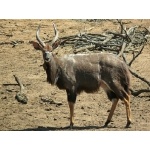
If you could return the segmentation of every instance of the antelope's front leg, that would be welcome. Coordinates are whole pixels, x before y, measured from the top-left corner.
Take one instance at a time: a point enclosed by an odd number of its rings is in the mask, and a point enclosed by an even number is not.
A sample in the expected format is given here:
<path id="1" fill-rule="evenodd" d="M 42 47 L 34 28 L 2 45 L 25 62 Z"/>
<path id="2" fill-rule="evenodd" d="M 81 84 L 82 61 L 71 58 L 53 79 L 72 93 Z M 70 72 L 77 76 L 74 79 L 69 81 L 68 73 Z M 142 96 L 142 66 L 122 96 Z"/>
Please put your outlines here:
<path id="1" fill-rule="evenodd" d="M 72 130 L 74 123 L 74 108 L 76 100 L 76 93 L 72 92 L 68 90 L 66 90 L 67 94 L 67 98 L 70 111 L 70 127 Z"/>
<path id="2" fill-rule="evenodd" d="M 73 128 L 74 122 L 74 105 L 76 105 L 72 102 L 70 102 L 68 101 L 69 106 L 70 110 L 70 128 Z"/>

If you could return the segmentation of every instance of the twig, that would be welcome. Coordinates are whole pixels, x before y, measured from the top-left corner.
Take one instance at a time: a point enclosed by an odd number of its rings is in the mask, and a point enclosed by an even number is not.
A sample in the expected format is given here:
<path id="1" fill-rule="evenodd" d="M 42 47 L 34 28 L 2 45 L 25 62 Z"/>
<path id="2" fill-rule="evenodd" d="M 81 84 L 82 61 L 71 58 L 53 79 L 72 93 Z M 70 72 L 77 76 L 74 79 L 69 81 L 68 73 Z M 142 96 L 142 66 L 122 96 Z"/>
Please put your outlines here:
<path id="1" fill-rule="evenodd" d="M 132 91 L 134 90 L 130 89 L 131 93 L 133 96 L 137 96 L 144 92 L 150 92 L 150 90 L 148 89 L 143 89 L 136 91 Z"/>
<path id="2" fill-rule="evenodd" d="M 125 50 L 127 43 L 125 42 L 123 42 L 122 47 L 120 53 L 116 56 L 121 57 L 122 56 Z"/>
<path id="3" fill-rule="evenodd" d="M 28 99 L 23 90 L 24 90 L 24 86 L 23 85 L 19 79 L 16 75 L 14 75 L 16 82 L 19 84 L 20 88 L 20 92 L 17 93 L 15 97 L 17 100 L 17 101 L 22 103 L 23 104 L 27 104 Z"/>
<path id="4" fill-rule="evenodd" d="M 102 43 L 103 44 L 105 44 L 113 38 L 115 36 L 112 34 L 108 36 L 107 37 Z"/>
<path id="5" fill-rule="evenodd" d="M 10 44 L 14 46 L 11 47 L 15 47 L 16 45 L 24 43 L 25 42 L 21 40 L 17 41 L 19 40 L 15 41 L 5 42 L 0 42 L 0 45 Z"/>
<path id="6" fill-rule="evenodd" d="M 140 51 L 134 56 L 133 57 L 132 59 L 128 64 L 130 67 L 131 65 L 136 58 L 141 54 L 144 48 L 144 45 L 143 45 Z"/>
<path id="7" fill-rule="evenodd" d="M 117 20 L 121 27 L 121 29 L 120 33 L 123 34 L 123 25 L 121 20 L 117 19 Z"/>
<path id="8" fill-rule="evenodd" d="M 124 30 L 123 23 L 120 21 L 122 20 L 117 20 L 121 27 L 121 34 L 124 32 L 126 36 L 125 37 L 126 40 L 130 42 L 131 42 L 131 40 L 129 36 L 130 34 L 130 28 L 127 32 L 125 28 Z"/>
<path id="9" fill-rule="evenodd" d="M 19 79 L 16 75 L 12 75 L 14 76 L 16 81 L 20 87 L 20 93 L 23 93 L 24 87 L 20 80 Z"/>
<path id="10" fill-rule="evenodd" d="M 96 46 L 94 45 L 89 45 L 91 46 L 82 47 L 78 49 L 76 49 L 73 51 L 75 54 L 79 52 L 82 52 L 88 49 L 94 48 Z"/>
<path id="11" fill-rule="evenodd" d="M 19 84 L 14 83 L 5 83 L 1 85 L 6 86 L 15 86 Z M 32 85 L 30 84 L 23 84 L 26 86 Z M 43 66 L 43 65 L 42 64 L 42 66 Z"/>
<path id="12" fill-rule="evenodd" d="M 143 77 L 142 77 L 129 68 L 130 71 L 132 75 L 133 75 L 137 78 L 141 79 L 142 81 L 146 83 L 150 86 L 150 82 L 148 81 Z M 150 92 L 150 90 L 145 89 L 137 90 L 139 91 L 134 91 L 131 89 L 130 88 L 131 93 L 133 96 L 137 96 L 142 93 L 145 92 Z M 122 56 L 126 64 L 128 65 L 128 63 L 126 59 L 125 54 L 122 55 Z"/>
<path id="13" fill-rule="evenodd" d="M 124 32 L 125 30 L 126 36 L 126 40 L 127 38 L 131 41 L 129 42 L 133 41 L 130 39 L 131 34 L 132 36 L 135 30 L 136 27 L 137 29 L 137 26 L 129 28 L 129 30 L 127 31 L 123 28 L 122 23 L 119 22 L 121 25 L 123 29 Z M 125 51 L 127 44 L 128 43 L 124 41 L 122 45 L 122 47 L 120 53 L 119 52 L 118 57 L 122 56 L 124 51 Z"/>
<path id="14" fill-rule="evenodd" d="M 131 69 L 130 67 L 129 69 L 131 73 L 131 74 L 140 79 L 146 83 L 149 85 L 147 86 L 150 86 L 150 82 L 143 77 L 142 77 L 132 70 Z"/>

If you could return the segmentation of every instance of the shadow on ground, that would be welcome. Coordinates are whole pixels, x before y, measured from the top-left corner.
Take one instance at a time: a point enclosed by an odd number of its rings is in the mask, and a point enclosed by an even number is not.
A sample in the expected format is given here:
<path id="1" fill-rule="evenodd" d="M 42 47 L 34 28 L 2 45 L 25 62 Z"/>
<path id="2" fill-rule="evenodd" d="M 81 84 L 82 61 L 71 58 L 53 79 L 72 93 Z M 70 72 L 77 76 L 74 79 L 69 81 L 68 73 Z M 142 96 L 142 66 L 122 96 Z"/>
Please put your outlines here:
<path id="1" fill-rule="evenodd" d="M 92 131 L 98 129 L 103 129 L 103 131 L 105 127 L 103 126 L 86 126 L 82 127 L 78 126 L 74 126 L 71 130 L 70 126 L 62 127 L 47 127 L 39 126 L 36 128 L 29 128 L 21 130 L 14 130 L 17 131 L 78 131 L 76 130 L 81 131 L 87 130 Z M 117 128 L 114 126 L 109 126 L 106 128 Z"/>
<path id="2" fill-rule="evenodd" d="M 72 130 L 69 126 L 63 127 L 47 127 L 39 126 L 36 128 L 29 128 L 21 130 L 18 131 L 63 131 L 78 130 L 91 130 L 98 129 L 101 127 L 97 126 L 90 126 L 82 127 L 74 126 Z"/>

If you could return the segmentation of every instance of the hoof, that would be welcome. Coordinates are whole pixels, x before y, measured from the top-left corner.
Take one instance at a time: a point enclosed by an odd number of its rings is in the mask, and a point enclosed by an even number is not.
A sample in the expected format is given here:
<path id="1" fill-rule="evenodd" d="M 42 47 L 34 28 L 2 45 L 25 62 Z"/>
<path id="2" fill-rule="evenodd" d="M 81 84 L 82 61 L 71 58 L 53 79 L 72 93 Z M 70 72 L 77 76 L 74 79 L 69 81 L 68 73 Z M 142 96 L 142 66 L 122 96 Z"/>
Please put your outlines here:
<path id="1" fill-rule="evenodd" d="M 106 128 L 110 122 L 110 121 L 107 120 L 105 123 L 106 124 L 102 127 L 105 128 Z"/>
<path id="2" fill-rule="evenodd" d="M 125 127 L 126 128 L 130 128 L 131 121 L 128 121 Z"/>
<path id="3" fill-rule="evenodd" d="M 107 128 L 108 126 L 107 125 L 103 125 L 102 128 Z"/>
<path id="4" fill-rule="evenodd" d="M 70 129 L 73 129 L 73 125 L 75 124 L 71 123 L 70 124 Z"/>

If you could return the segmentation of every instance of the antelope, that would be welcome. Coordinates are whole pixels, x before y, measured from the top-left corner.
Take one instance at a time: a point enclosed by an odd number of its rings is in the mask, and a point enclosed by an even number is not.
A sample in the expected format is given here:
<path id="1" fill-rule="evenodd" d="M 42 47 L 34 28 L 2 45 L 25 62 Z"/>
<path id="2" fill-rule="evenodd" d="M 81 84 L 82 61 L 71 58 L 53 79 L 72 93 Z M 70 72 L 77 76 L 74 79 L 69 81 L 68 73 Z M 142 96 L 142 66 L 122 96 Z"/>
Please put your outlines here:
<path id="1" fill-rule="evenodd" d="M 121 60 L 113 54 L 105 53 L 78 54 L 74 54 L 64 55 L 63 57 L 59 57 L 52 53 L 54 49 L 56 49 L 60 43 L 59 42 L 58 37 L 59 33 L 54 23 L 53 24 L 55 35 L 53 39 L 50 43 L 44 43 L 39 36 L 40 26 L 38 28 L 36 32 L 36 36 L 37 42 L 31 41 L 33 47 L 37 50 L 42 50 L 44 62 L 43 66 L 46 72 L 47 76 L 47 81 L 52 85 L 56 85 L 60 89 L 66 90 L 67 97 L 70 113 L 70 128 L 72 128 L 74 124 L 74 108 L 76 101 L 77 95 L 84 91 L 87 93 L 93 93 L 99 90 L 100 86 L 103 88 L 112 104 L 108 117 L 103 127 L 108 127 L 108 125 L 111 121 L 114 112 L 119 99 L 124 102 L 126 109 L 127 123 L 125 127 L 127 128 L 130 126 L 131 122 L 130 98 L 130 94 L 129 90 L 130 86 L 130 73 L 128 68 L 126 64 Z"/>

